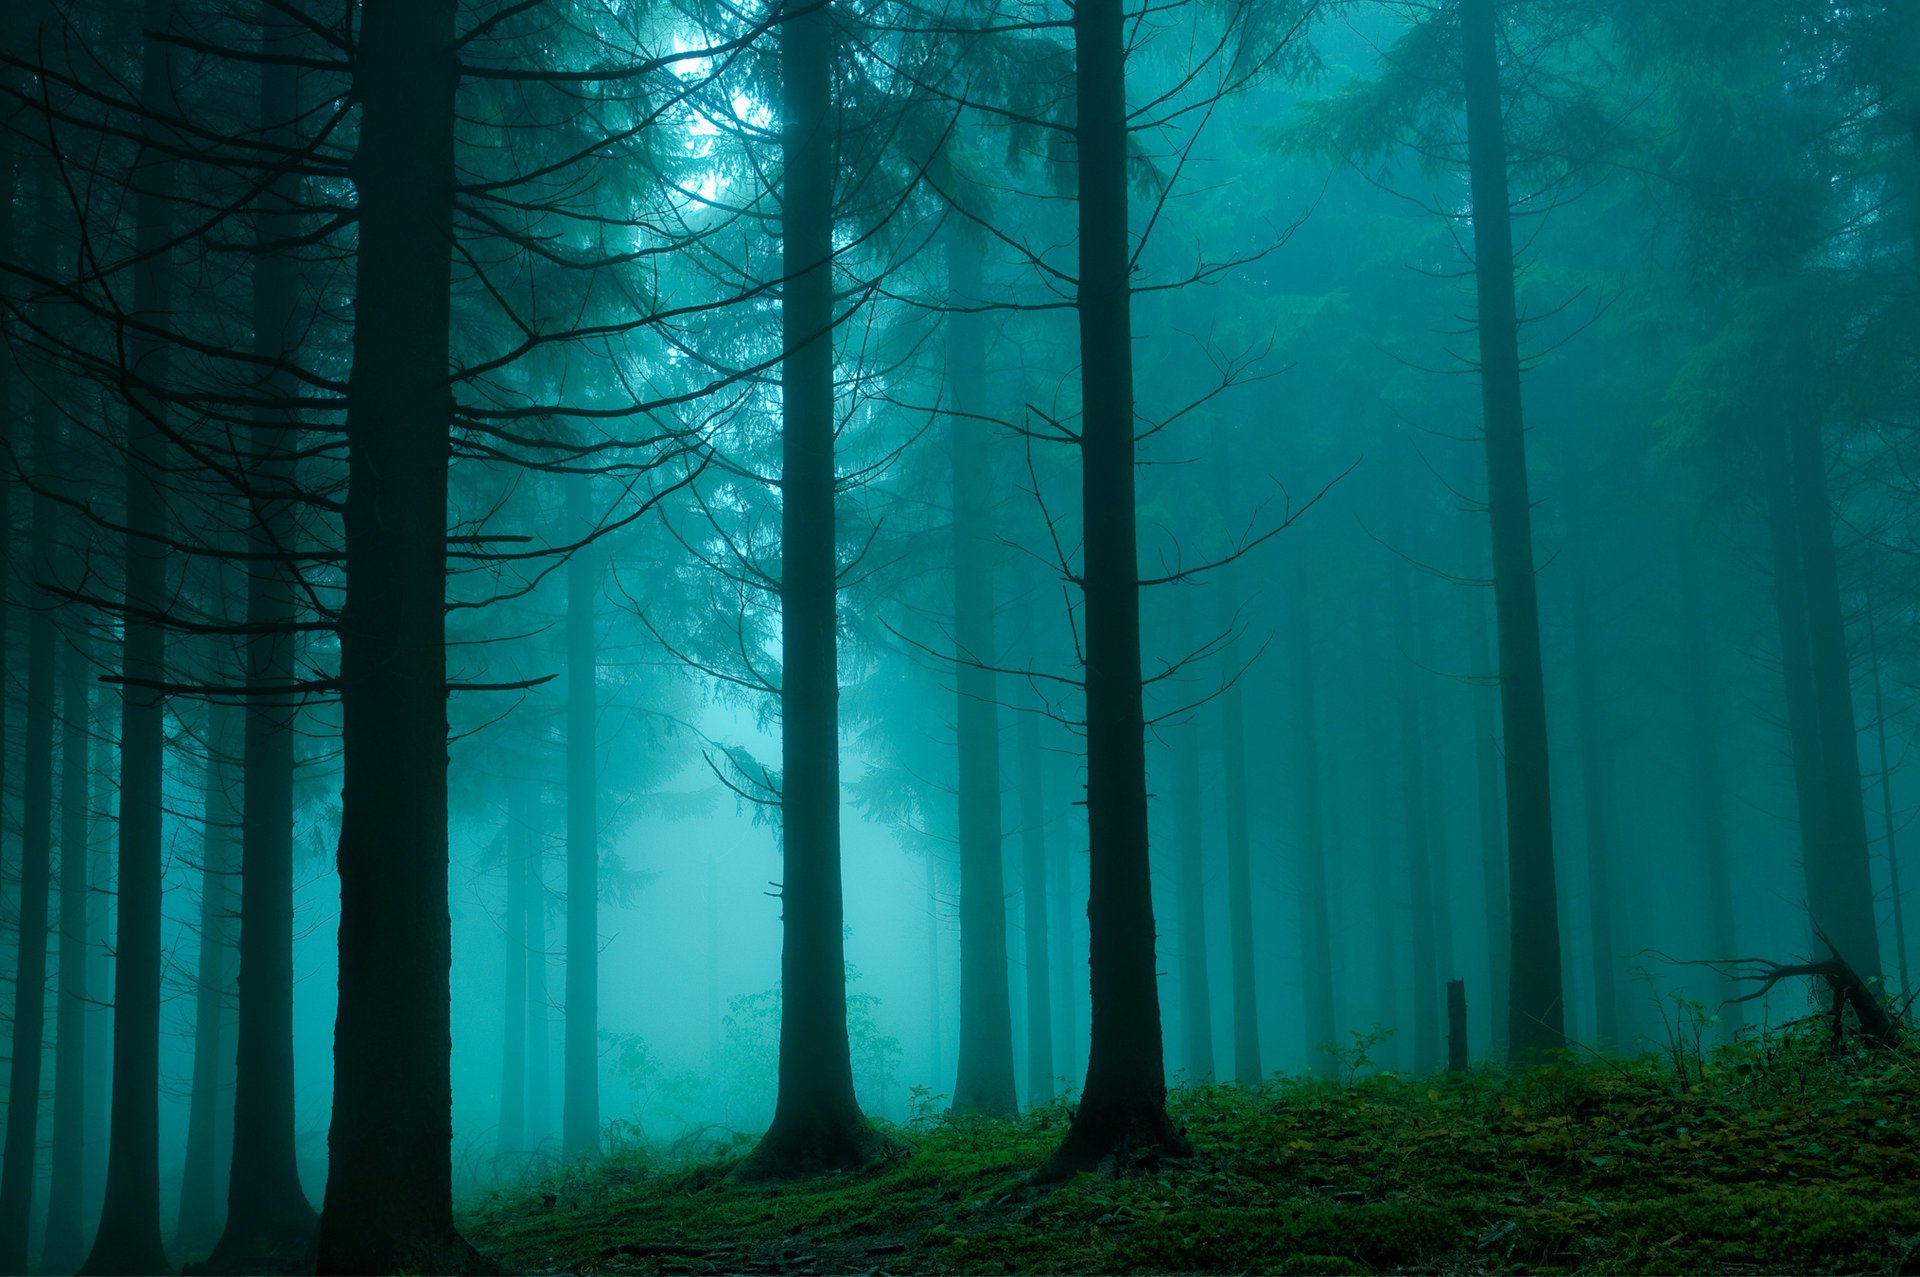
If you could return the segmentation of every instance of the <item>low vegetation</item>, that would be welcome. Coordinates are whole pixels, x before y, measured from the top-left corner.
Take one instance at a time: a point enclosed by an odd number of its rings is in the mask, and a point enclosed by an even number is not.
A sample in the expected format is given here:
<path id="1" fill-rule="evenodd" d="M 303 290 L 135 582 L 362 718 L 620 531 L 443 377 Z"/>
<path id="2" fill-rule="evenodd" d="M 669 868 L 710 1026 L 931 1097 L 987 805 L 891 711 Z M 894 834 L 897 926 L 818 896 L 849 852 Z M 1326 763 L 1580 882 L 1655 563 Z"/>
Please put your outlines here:
<path id="1" fill-rule="evenodd" d="M 1364 1040 L 1339 1081 L 1281 1080 L 1259 1088 L 1201 1085 L 1176 1092 L 1170 1105 L 1198 1151 L 1187 1161 L 1144 1159 L 1120 1173 L 1084 1174 L 1059 1187 L 1034 1187 L 1028 1176 L 1060 1139 L 1070 1106 L 1058 1103 L 1012 1123 L 928 1117 L 889 1132 L 907 1152 L 866 1173 L 780 1186 L 734 1183 L 727 1174 L 739 1152 L 715 1147 L 692 1157 L 631 1148 L 598 1166 L 527 1183 L 468 1203 L 466 1235 L 507 1269 L 591 1273 L 1120 1271 L 1545 1273 L 1896 1272 L 1909 1266 L 1920 1233 L 1920 1053 L 1835 1044 L 1816 1021 L 1706 1051 L 1694 1040 L 1633 1060 L 1563 1057 L 1527 1070 L 1484 1069 L 1427 1078 L 1365 1073 Z"/>

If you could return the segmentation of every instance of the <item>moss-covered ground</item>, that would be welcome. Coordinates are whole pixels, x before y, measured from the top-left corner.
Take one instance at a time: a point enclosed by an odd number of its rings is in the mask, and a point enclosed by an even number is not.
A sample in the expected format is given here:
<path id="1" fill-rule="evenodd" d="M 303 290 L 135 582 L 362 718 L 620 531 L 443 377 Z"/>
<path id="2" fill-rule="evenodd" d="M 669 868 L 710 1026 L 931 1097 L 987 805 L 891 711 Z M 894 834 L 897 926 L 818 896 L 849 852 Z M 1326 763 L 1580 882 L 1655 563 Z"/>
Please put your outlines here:
<path id="1" fill-rule="evenodd" d="M 1920 1056 L 1893 1050 L 1833 1058 L 1813 1036 L 1746 1043 L 1706 1057 L 1684 1052 L 1629 1061 L 1564 1062 L 1518 1071 L 1487 1069 L 1422 1079 L 1378 1075 L 1355 1082 L 1284 1081 L 1257 1088 L 1214 1086 L 1179 1090 L 1169 1100 L 1197 1155 L 1040 1188 L 1028 1176 L 1057 1142 L 1069 1114 L 1060 1104 L 1015 1121 L 943 1120 L 889 1129 L 905 1152 L 866 1173 L 778 1186 L 731 1182 L 726 1160 L 668 1163 L 640 1152 L 470 1201 L 462 1225 L 478 1247 L 509 1270 L 624 1273 L 902 1273 L 1186 1271 L 1288 1273 L 1889 1273 L 1913 1264 L 1920 1239 Z"/>

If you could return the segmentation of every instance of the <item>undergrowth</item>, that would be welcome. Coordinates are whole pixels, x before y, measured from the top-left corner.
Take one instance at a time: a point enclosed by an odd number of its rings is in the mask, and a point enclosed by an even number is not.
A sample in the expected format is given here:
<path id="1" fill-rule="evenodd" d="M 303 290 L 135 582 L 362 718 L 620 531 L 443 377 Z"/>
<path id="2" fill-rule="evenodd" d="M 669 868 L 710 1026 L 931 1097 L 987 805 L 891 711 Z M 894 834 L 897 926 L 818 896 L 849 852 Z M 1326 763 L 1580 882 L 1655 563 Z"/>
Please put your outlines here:
<path id="1" fill-rule="evenodd" d="M 1174 1092 L 1169 1104 L 1198 1151 L 1144 1175 L 1082 1175 L 1059 1188 L 1034 1188 L 1026 1178 L 1060 1139 L 1070 1112 L 1059 1103 L 1014 1121 L 934 1119 L 889 1131 L 909 1152 L 868 1172 L 777 1187 L 727 1181 L 730 1160 L 670 1158 L 633 1146 L 602 1162 L 471 1201 L 462 1225 L 479 1248 L 507 1267 L 532 1272 L 1106 1272 L 1110 1271 L 1547 1273 L 1894 1272 L 1910 1261 L 1920 1230 L 1920 1058 L 1906 1049 L 1834 1054 L 1818 1033 L 1765 1036 L 1720 1050 L 1620 1060 L 1564 1060 L 1521 1071 L 1490 1068 L 1422 1079 L 1381 1075 L 1350 1082 L 1278 1081 L 1262 1087 L 1204 1086 Z"/>

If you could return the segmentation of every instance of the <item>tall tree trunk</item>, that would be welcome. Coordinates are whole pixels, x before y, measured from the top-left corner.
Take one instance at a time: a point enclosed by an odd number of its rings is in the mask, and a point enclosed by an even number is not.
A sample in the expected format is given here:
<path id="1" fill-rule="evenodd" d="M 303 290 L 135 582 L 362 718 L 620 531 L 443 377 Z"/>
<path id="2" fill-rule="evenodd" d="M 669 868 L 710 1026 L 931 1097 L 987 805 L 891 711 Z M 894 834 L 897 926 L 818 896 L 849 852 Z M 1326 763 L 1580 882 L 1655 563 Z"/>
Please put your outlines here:
<path id="1" fill-rule="evenodd" d="M 781 1176 L 853 1168 L 869 1162 L 881 1145 L 855 1100 L 848 1035 L 841 866 L 838 694 L 833 254 L 834 192 L 838 160 L 833 127 L 835 10 L 830 1 L 791 9 L 780 29 L 783 152 L 782 461 L 781 681 L 783 885 L 782 1009 L 776 1106 L 769 1130 L 742 1170 L 745 1175 Z"/>
<path id="2" fill-rule="evenodd" d="M 536 783 L 521 781 L 526 789 L 521 802 L 523 847 L 519 862 L 523 878 L 522 898 L 525 911 L 522 926 L 527 956 L 525 998 L 521 1011 L 525 1023 L 526 1079 L 525 1141 L 528 1148 L 540 1148 L 552 1133 L 551 1114 L 552 1083 L 550 1031 L 549 952 L 547 933 L 547 844 L 543 788 Z"/>
<path id="3" fill-rule="evenodd" d="M 1460 0 L 1468 129 L 1484 429 L 1486 446 L 1505 765 L 1511 940 L 1509 1055 L 1516 1063 L 1564 1046 L 1561 953 L 1552 829 L 1549 753 L 1526 452 L 1505 131 L 1496 32 L 1496 0 Z"/>
<path id="4" fill-rule="evenodd" d="M 1294 676 L 1290 718 L 1293 730 L 1293 794 L 1297 814 L 1296 885 L 1300 914 L 1300 956 L 1306 1048 L 1314 1073 L 1327 1079 L 1338 1075 L 1337 1059 L 1320 1048 L 1337 1045 L 1329 889 L 1327 876 L 1312 610 L 1306 599 L 1304 568 L 1295 573 L 1295 591 L 1288 614 L 1289 666 Z"/>
<path id="5" fill-rule="evenodd" d="M 960 913 L 961 976 L 959 1053 L 952 1108 L 956 1111 L 1008 1116 L 1018 1110 L 1013 1058 L 1006 927 L 997 680 L 990 667 L 997 659 L 991 499 L 994 475 L 985 418 L 986 333 L 984 316 L 962 312 L 948 317 L 948 374 L 954 407 L 949 436 L 951 458 L 958 825 L 961 878 Z M 947 238 L 948 291 L 959 303 L 972 304 L 980 294 L 980 245 L 963 229 Z"/>
<path id="6" fill-rule="evenodd" d="M 1237 665 L 1239 647 L 1231 644 L 1223 654 L 1233 682 L 1222 691 L 1220 720 L 1233 1018 L 1234 1078 L 1243 1085 L 1258 1085 L 1265 1077 L 1261 1058 L 1256 973 L 1244 700 Z"/>
<path id="7" fill-rule="evenodd" d="M 567 671 L 567 801 L 568 805 L 566 1014 L 564 1032 L 562 1155 L 568 1162 L 599 1156 L 598 1030 L 598 831 L 596 721 L 597 649 L 595 602 L 599 586 L 599 546 L 592 543 L 577 550 L 568 564 Z M 590 477 L 581 473 L 567 477 L 567 509 L 577 535 L 585 536 L 594 527 Z"/>
<path id="8" fill-rule="evenodd" d="M 1682 555 L 1686 598 L 1686 648 L 1691 753 L 1696 765 L 1695 787 L 1699 803 L 1701 851 L 1708 895 L 1706 902 L 1713 953 L 1731 955 L 1740 953 L 1735 922 L 1734 881 L 1728 829 L 1726 779 L 1722 753 L 1713 667 L 1708 651 L 1700 603 L 1702 593 L 1695 554 Z M 1719 989 L 1721 1022 L 1728 1035 L 1737 1032 L 1742 1022 L 1743 1004 L 1732 1000 L 1742 995 L 1738 983 L 1723 975 Z"/>
<path id="9" fill-rule="evenodd" d="M 68 627 L 65 653 L 60 659 L 61 677 L 60 878 L 59 953 L 52 1161 L 41 1272 L 62 1273 L 78 1266 L 85 1252 L 82 1230 L 82 1191 L 89 1110 L 86 1080 L 90 991 L 90 858 L 89 833 L 90 635 L 83 621 Z"/>
<path id="10" fill-rule="evenodd" d="M 318 1221 L 299 1178 L 295 1140 L 293 902 L 294 743 L 298 729 L 299 698 L 285 690 L 294 681 L 299 581 L 285 553 L 299 535 L 295 513 L 299 427 L 286 409 L 277 409 L 260 420 L 248 545 L 255 556 L 248 575 L 246 613 L 253 631 L 245 641 L 246 680 L 251 690 L 243 722 L 239 976 L 234 1094 L 234 1147 L 227 1188 L 227 1225 L 205 1269 L 219 1272 L 283 1271 L 307 1259 Z M 301 333 L 294 261 L 275 246 L 296 234 L 297 182 L 282 174 L 263 193 L 253 232 L 258 250 L 253 283 L 254 352 L 262 358 L 261 398 L 282 403 L 295 393 L 294 381 L 281 367 L 297 354 Z M 298 144 L 297 74 L 291 66 L 262 63 L 260 83 L 261 133 L 285 146 Z M 301 45 L 302 29 L 264 2 L 258 8 L 263 53 L 292 53 Z"/>
<path id="11" fill-rule="evenodd" d="M 1177 952 L 1180 975 L 1180 1010 L 1184 1041 L 1184 1063 L 1189 1082 L 1211 1084 L 1216 1078 L 1205 900 L 1204 825 L 1199 731 L 1190 721 L 1171 732 L 1174 844 L 1177 866 L 1179 931 Z M 1183 650 L 1190 650 L 1191 625 L 1181 624 Z"/>
<path id="12" fill-rule="evenodd" d="M 1074 836 L 1075 824 L 1070 821 L 1051 859 L 1051 932 L 1054 944 L 1051 962 L 1054 979 L 1052 998 L 1055 1014 L 1055 1046 L 1056 1076 L 1065 1079 L 1081 1075 L 1085 1062 L 1082 1053 L 1078 1005 L 1084 985 L 1076 976 L 1085 967 L 1086 951 L 1078 946 L 1078 930 L 1075 924 L 1074 860 L 1078 841 Z M 1042 781 L 1045 785 L 1045 755 L 1041 760 Z"/>
<path id="13" fill-rule="evenodd" d="M 942 925 L 937 859 L 929 849 L 925 856 L 925 888 L 928 929 L 927 933 L 929 1045 L 932 1074 L 936 1076 L 945 1071 L 944 1037 L 944 1013 L 942 1003 L 941 955 L 940 934 Z"/>
<path id="14" fill-rule="evenodd" d="M 1619 1007 L 1619 967 L 1622 945 L 1616 912 L 1614 858 L 1617 848 L 1608 819 L 1612 792 L 1610 761 L 1602 725 L 1603 697 L 1597 675 L 1591 635 L 1597 623 L 1591 603 L 1591 586 L 1583 541 L 1585 522 L 1570 519 L 1570 574 L 1575 688 L 1579 725 L 1584 846 L 1587 874 L 1589 936 L 1593 978 L 1595 1047 L 1602 1052 L 1618 1052 L 1621 1042 Z"/>
<path id="15" fill-rule="evenodd" d="M 1911 989 L 1902 888 L 1897 845 L 1893 794 L 1891 786 L 1893 766 L 1887 740 L 1886 713 L 1882 683 L 1882 659 L 1877 633 L 1875 600 L 1870 598 L 1865 609 L 1878 757 L 1878 775 L 1892 914 L 1895 931 L 1895 953 L 1900 988 L 1903 992 Z"/>
<path id="16" fill-rule="evenodd" d="M 345 784 L 340 842 L 339 986 L 329 1169 L 317 1240 L 320 1273 L 462 1270 L 476 1259 L 452 1224 L 451 1128 L 445 596 L 450 397 L 448 388 L 456 51 L 453 0 L 365 0 L 355 56 L 355 93 L 363 108 L 356 174 L 359 236 L 352 368 L 347 396 L 348 490 L 344 520 L 348 592 L 339 627 Z"/>
<path id="17" fill-rule="evenodd" d="M 1050 869 L 1046 822 L 1046 797 L 1037 710 L 1027 710 L 1018 714 L 1017 735 L 1020 774 L 1022 883 L 1026 979 L 1028 1105 L 1035 1108 L 1050 1103 L 1055 1095 L 1054 1019 L 1050 954 L 1048 877 Z"/>
<path id="18" fill-rule="evenodd" d="M 1466 613 L 1467 657 L 1475 684 L 1470 690 L 1474 746 L 1477 809 L 1489 976 L 1487 998 L 1493 1053 L 1502 1059 L 1508 1054 L 1510 998 L 1510 952 L 1511 936 L 1498 738 L 1495 717 L 1495 692 L 1484 683 L 1490 669 L 1485 616 L 1475 593 L 1475 606 Z"/>
<path id="19" fill-rule="evenodd" d="M 233 763 L 239 751 L 239 712 L 224 704 L 208 708 L 198 954 L 196 974 L 193 1065 L 185 1155 L 175 1246 L 184 1253 L 199 1254 L 216 1242 L 224 1225 L 220 1187 L 230 1178 L 231 1150 L 233 1036 L 227 1008 L 234 990 L 233 968 L 234 926 L 237 914 L 234 884 L 239 868 L 237 850 L 241 808 Z"/>
<path id="20" fill-rule="evenodd" d="M 1859 761 L 1858 731 L 1851 681 L 1851 667 L 1836 560 L 1824 448 L 1818 423 L 1808 414 L 1796 414 L 1788 428 L 1793 498 L 1806 599 L 1808 646 L 1821 751 L 1826 824 L 1821 872 L 1827 880 L 1826 904 L 1815 912 L 1815 923 L 1863 979 L 1877 978 L 1882 970 Z"/>
<path id="21" fill-rule="evenodd" d="M 1413 1069 L 1424 1075 L 1442 1064 L 1441 1014 L 1446 974 L 1438 965 L 1435 913 L 1439 905 L 1433 887 L 1426 766 L 1427 743 L 1423 692 L 1419 685 L 1421 655 L 1417 647 L 1408 564 L 1397 561 L 1392 568 L 1392 599 L 1399 666 L 1398 709 L 1406 881 L 1409 895 L 1411 955 L 1409 988 L 1413 1002 Z"/>
<path id="22" fill-rule="evenodd" d="M 38 1105 L 26 1106 L 17 1099 L 25 1079 L 18 1068 L 10 1068 L 7 1132 L 0 1153 L 0 1272 L 26 1272 L 28 1249 L 28 1220 L 32 1207 L 33 1156 Z M 0 690 L 10 686 L 8 628 L 12 546 L 11 497 L 14 475 L 0 475 Z M 17 175 L 15 129 L 12 120 L 0 120 L 0 253 L 15 254 L 14 205 L 22 184 Z M 11 1060 L 25 1059 L 23 1036 L 32 1026 L 21 1018 L 30 999 L 23 995 L 29 938 L 24 862 L 21 875 L 22 898 L 17 915 Z M 14 361 L 9 353 L 0 359 L 0 440 L 11 454 L 19 440 L 11 374 Z M 11 7 L 0 15 L 0 35 L 9 51 L 26 48 L 27 24 L 21 11 Z M 0 796 L 6 792 L 5 759 L 10 738 L 5 719 L 6 695 L 0 693 Z M 10 70 L 0 70 L 0 87 L 13 90 L 15 75 Z"/>
<path id="23" fill-rule="evenodd" d="M 503 845 L 506 893 L 502 923 L 502 942 L 505 971 L 502 992 L 502 1067 L 496 1158 L 504 1163 L 519 1157 L 527 1150 L 525 1115 L 527 1092 L 527 978 L 530 955 L 527 931 L 527 822 L 530 818 L 525 801 L 528 784 L 521 778 L 509 778 Z"/>
<path id="24" fill-rule="evenodd" d="M 155 619 L 170 606 L 166 590 L 165 499 L 161 483 L 167 448 L 162 403 L 136 392 L 127 414 L 124 594 L 128 608 L 122 631 L 122 688 L 112 1086 L 107 1177 L 100 1224 L 82 1273 L 159 1273 L 168 1267 L 161 1239 L 158 1163 L 164 697 L 155 689 L 166 674 L 164 633 Z M 134 311 L 152 325 L 171 323 L 173 280 L 170 251 L 174 162 L 159 150 L 143 148 L 133 175 L 137 254 Z M 148 38 L 142 68 L 142 100 L 157 116 L 170 109 L 173 89 L 167 43 Z M 164 344 L 135 333 L 127 337 L 131 371 L 142 385 L 164 388 L 170 375 L 170 352 Z M 144 0 L 141 23 L 147 32 L 165 32 L 173 25 L 173 0 Z"/>
<path id="25" fill-rule="evenodd" d="M 1082 379 L 1083 576 L 1089 884 L 1088 914 L 1092 1036 L 1086 1084 L 1065 1139 L 1042 1173 L 1063 1178 L 1125 1151 L 1154 1148 L 1184 1155 L 1191 1146 L 1168 1119 L 1149 857 L 1143 698 L 1141 676 L 1127 167 L 1126 48 L 1121 0 L 1079 0 L 1072 17 L 1076 59 L 1079 255 L 1078 314 Z"/>
<path id="26" fill-rule="evenodd" d="M 53 761 L 56 662 L 54 614 L 43 598 L 29 613 L 20 872 L 20 906 L 17 918 L 17 955 L 12 974 L 15 992 L 4 1159 L 0 1172 L 0 1271 L 26 1272 L 29 1223 L 34 1199 L 43 1064 L 51 873 Z M 58 471 L 54 447 L 53 404 L 36 394 L 32 404 L 32 465 L 37 481 L 33 495 L 28 590 L 44 590 L 52 585 L 59 512 L 48 486 Z"/>

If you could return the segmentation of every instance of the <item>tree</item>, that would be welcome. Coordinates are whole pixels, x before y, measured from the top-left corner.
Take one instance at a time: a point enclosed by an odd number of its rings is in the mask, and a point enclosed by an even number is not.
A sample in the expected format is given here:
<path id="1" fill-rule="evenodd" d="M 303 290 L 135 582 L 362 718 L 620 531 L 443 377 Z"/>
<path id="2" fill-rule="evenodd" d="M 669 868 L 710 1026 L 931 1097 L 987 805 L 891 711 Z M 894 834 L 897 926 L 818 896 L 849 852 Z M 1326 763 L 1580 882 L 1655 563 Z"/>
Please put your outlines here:
<path id="1" fill-rule="evenodd" d="M 446 771 L 447 749 L 445 622 L 450 310 L 456 60 L 453 0 L 368 0 L 356 44 L 355 92 L 363 108 L 355 164 L 359 219 L 353 361 L 346 399 L 349 475 L 344 524 L 348 595 L 339 620 L 340 686 L 345 775 L 340 843 L 340 986 L 328 1176 L 317 1241 L 320 1272 L 459 1271 L 476 1260 L 453 1226 L 452 1203 Z"/>
<path id="2" fill-rule="evenodd" d="M 882 1146 L 855 1100 L 847 1025 L 843 894 L 840 873 L 840 817 L 835 429 L 833 240 L 836 152 L 832 110 L 836 9 L 821 3 L 783 10 L 779 30 L 782 175 L 781 436 L 781 684 L 782 995 L 777 1098 L 770 1128 L 738 1174 L 771 1178 L 864 1166 Z"/>
<path id="3" fill-rule="evenodd" d="M 948 435 L 952 465 L 954 629 L 960 868 L 961 1009 L 958 1068 L 953 1097 L 954 1110 L 1007 1117 L 1017 1111 L 1008 980 L 1005 893 L 1002 868 L 1001 781 L 996 678 L 995 587 L 990 533 L 991 451 L 984 444 L 986 368 L 986 315 L 961 310 L 947 317 L 949 375 L 954 411 Z M 955 307 L 972 306 L 980 293 L 980 247 L 972 230 L 960 230 L 947 240 L 948 280 Z"/>
<path id="4" fill-rule="evenodd" d="M 599 1148 L 598 1055 L 598 875 L 599 831 L 596 732 L 596 637 L 595 600 L 599 589 L 598 556 L 591 547 L 574 552 L 567 564 L 567 898 L 562 1153 L 569 1161 L 597 1155 Z M 566 508 L 578 538 L 591 538 L 594 523 L 589 476 L 578 473 L 567 478 Z"/>
<path id="5" fill-rule="evenodd" d="M 1082 468 L 1087 796 L 1090 868 L 1089 921 L 1093 1018 L 1091 1050 L 1082 1098 L 1063 1142 L 1042 1169 L 1047 1177 L 1065 1178 L 1120 1152 L 1158 1148 L 1179 1156 L 1191 1148 L 1167 1116 L 1147 828 L 1146 767 L 1140 649 L 1140 576 L 1137 563 L 1128 178 L 1128 119 L 1124 27 L 1121 0 L 1081 0 L 1073 15 L 1079 232 L 1078 313 L 1082 370 L 1082 423 L 1079 440 Z"/>

